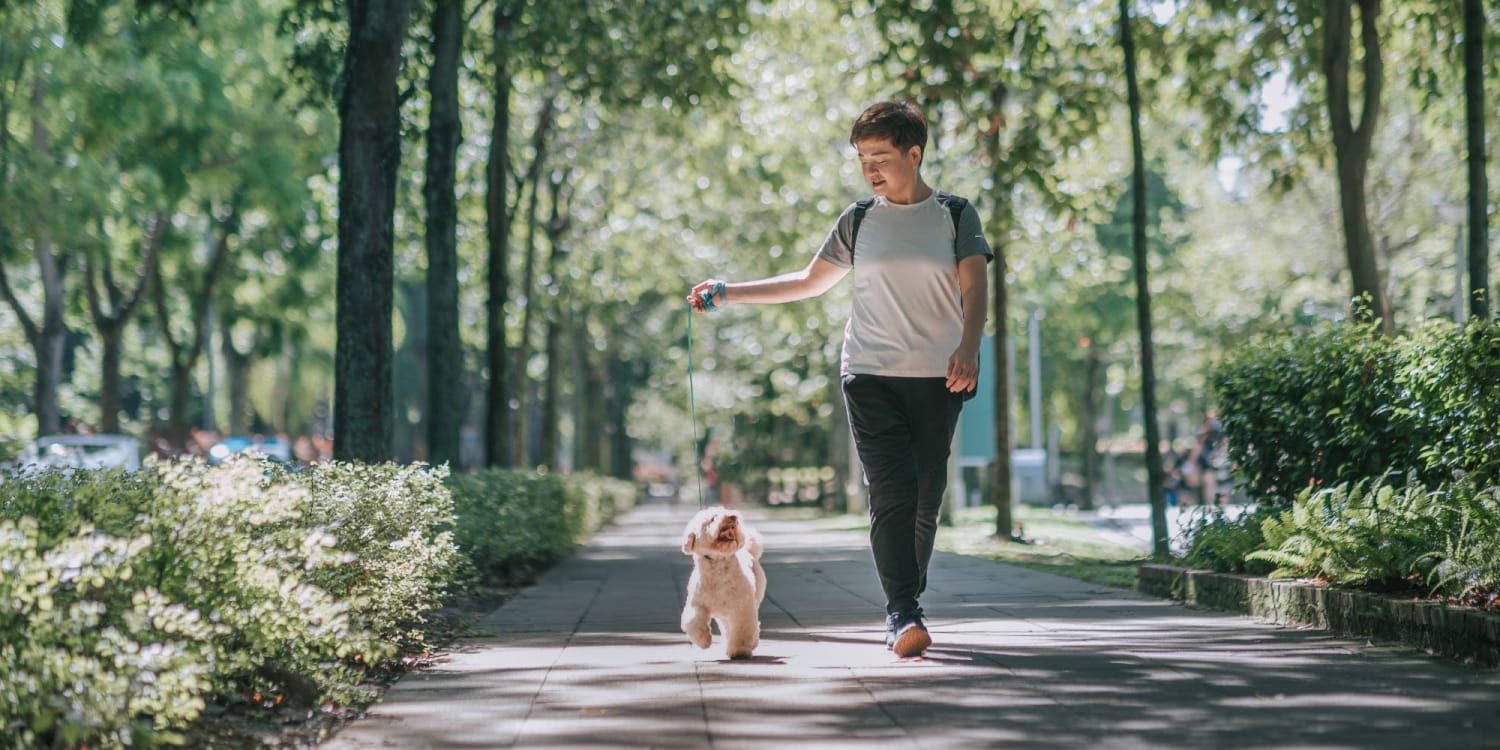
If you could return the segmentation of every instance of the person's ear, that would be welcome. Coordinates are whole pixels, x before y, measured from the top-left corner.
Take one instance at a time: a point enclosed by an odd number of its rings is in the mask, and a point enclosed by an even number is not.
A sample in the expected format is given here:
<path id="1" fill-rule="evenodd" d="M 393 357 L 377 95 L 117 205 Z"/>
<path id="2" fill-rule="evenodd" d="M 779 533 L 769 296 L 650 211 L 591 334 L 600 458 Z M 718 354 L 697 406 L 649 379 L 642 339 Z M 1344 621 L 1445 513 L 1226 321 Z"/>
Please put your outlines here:
<path id="1" fill-rule="evenodd" d="M 912 162 L 914 166 L 920 166 L 923 155 L 921 146 L 914 145 L 909 148 L 907 155 Z"/>

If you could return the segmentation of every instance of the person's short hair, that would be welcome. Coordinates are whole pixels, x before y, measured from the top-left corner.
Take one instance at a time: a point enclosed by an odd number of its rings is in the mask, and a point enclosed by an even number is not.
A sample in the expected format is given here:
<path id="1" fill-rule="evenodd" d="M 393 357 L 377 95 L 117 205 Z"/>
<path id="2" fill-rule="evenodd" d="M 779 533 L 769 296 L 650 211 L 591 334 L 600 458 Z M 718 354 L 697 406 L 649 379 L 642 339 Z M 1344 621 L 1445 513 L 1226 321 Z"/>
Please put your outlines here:
<path id="1" fill-rule="evenodd" d="M 858 141 L 874 138 L 889 139 L 903 154 L 913 146 L 921 147 L 924 158 L 928 135 L 927 121 L 921 111 L 914 103 L 887 101 L 871 105 L 857 118 L 851 130 L 850 143 L 855 145 Z"/>

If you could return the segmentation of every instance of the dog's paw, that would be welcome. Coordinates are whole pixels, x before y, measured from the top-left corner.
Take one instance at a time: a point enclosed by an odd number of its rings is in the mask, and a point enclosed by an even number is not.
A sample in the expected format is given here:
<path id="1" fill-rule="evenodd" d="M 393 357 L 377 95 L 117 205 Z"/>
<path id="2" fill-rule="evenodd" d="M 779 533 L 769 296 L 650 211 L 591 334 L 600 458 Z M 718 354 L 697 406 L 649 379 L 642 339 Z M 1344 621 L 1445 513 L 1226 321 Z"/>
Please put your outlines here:
<path id="1" fill-rule="evenodd" d="M 708 625 L 705 624 L 700 626 L 693 626 L 685 627 L 684 630 L 690 641 L 697 647 L 701 649 L 708 649 L 712 643 L 712 636 L 711 631 Z"/>
<path id="2" fill-rule="evenodd" d="M 740 648 L 728 651 L 728 657 L 732 660 L 744 660 L 752 658 L 753 648 Z"/>

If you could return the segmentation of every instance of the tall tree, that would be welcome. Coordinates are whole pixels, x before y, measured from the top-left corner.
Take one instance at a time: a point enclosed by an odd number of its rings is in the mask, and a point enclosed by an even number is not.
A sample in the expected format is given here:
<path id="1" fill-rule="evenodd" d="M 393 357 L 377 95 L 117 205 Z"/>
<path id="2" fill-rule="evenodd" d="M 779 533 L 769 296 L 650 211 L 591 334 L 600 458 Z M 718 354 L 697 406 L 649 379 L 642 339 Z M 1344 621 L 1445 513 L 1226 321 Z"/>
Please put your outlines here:
<path id="1" fill-rule="evenodd" d="M 1179 36 L 1173 43 L 1196 73 L 1185 82 L 1191 100 L 1202 108 L 1211 137 L 1202 140 L 1216 159 L 1225 147 L 1251 150 L 1251 159 L 1277 163 L 1276 186 L 1285 189 L 1304 177 L 1296 153 L 1326 153 L 1332 143 L 1345 254 L 1355 313 L 1378 320 L 1385 331 L 1394 331 L 1393 312 L 1378 271 L 1377 245 L 1372 237 L 1367 183 L 1376 132 L 1380 124 L 1385 78 L 1382 50 L 1383 28 L 1401 29 L 1424 8 L 1415 3 L 1399 3 L 1388 12 L 1378 0 L 1211 0 L 1187 6 L 1172 24 Z M 1267 91 L 1283 86 L 1293 93 L 1295 101 L 1286 113 L 1286 127 L 1267 127 L 1262 114 Z M 1410 61 L 1408 75 L 1413 81 L 1425 77 L 1433 62 L 1418 56 Z"/>
<path id="2" fill-rule="evenodd" d="M 512 462 L 510 407 L 510 380 L 508 374 L 505 306 L 509 293 L 509 241 L 511 218 L 507 202 L 507 182 L 510 178 L 509 144 L 512 85 L 513 28 L 516 22 L 518 0 L 496 0 L 492 16 L 492 46 L 494 85 L 494 109 L 486 174 L 487 294 L 486 307 L 487 319 L 486 360 L 489 377 L 487 389 L 485 431 L 485 465 L 490 466 L 510 466 Z"/>
<path id="3" fill-rule="evenodd" d="M 188 434 L 187 419 L 193 372 L 204 350 L 208 332 L 213 323 L 209 310 L 216 286 L 223 277 L 224 269 L 229 266 L 230 242 L 240 230 L 243 197 L 237 194 L 222 205 L 210 202 L 205 205 L 206 232 L 201 250 L 208 262 L 195 289 L 188 278 L 197 265 L 190 259 L 181 264 L 180 275 L 172 280 L 170 287 L 164 280 L 160 263 L 152 264 L 151 294 L 158 326 L 169 350 L 169 421 L 166 434 L 172 448 L 179 452 L 185 449 Z M 174 320 L 181 318 L 173 315 L 168 299 L 178 297 L 169 290 L 186 290 L 188 320 L 186 334 L 175 333 Z"/>
<path id="4" fill-rule="evenodd" d="M 553 170 L 548 182 L 551 213 L 546 229 L 549 247 L 548 259 L 544 275 L 545 290 L 535 298 L 535 304 L 542 306 L 545 323 L 545 352 L 547 365 L 543 393 L 543 408 L 540 429 L 540 460 L 542 465 L 556 467 L 558 459 L 558 436 L 561 411 L 561 390 L 562 372 L 565 366 L 562 354 L 564 330 L 569 308 L 562 293 L 562 281 L 559 276 L 561 263 L 567 252 L 566 236 L 571 224 L 571 191 L 569 169 Z"/>
<path id="5" fill-rule="evenodd" d="M 733 52 L 729 42 L 746 31 L 746 0 L 641 0 L 631 3 L 600 3 L 589 0 L 496 0 L 492 26 L 495 105 L 487 179 L 487 229 L 489 237 L 487 436 L 486 447 L 487 464 L 505 465 L 516 453 L 510 428 L 513 410 L 521 410 L 527 391 L 523 373 L 508 373 L 505 304 L 509 300 L 510 231 L 515 217 L 506 214 L 506 181 L 511 173 L 509 153 L 510 107 L 515 77 L 529 74 L 556 76 L 577 100 L 598 100 L 625 110 L 648 102 L 681 112 L 725 91 L 731 77 L 721 61 Z"/>
<path id="6" fill-rule="evenodd" d="M 4 43 L 0 45 L 0 175 L 0 206 L 9 207 L 0 218 L 0 291 L 19 322 L 34 355 L 33 405 L 39 436 L 55 433 L 60 427 L 58 396 L 66 332 L 64 291 L 69 260 L 68 243 L 58 244 L 57 235 L 68 223 L 63 211 L 61 172 L 65 157 L 58 153 L 55 134 L 66 117 L 57 80 L 66 68 L 67 57 L 50 54 L 58 49 L 48 40 L 63 36 L 58 6 L 51 3 L 2 9 Z M 29 312 L 8 270 L 27 248 L 41 282 L 40 313 Z M 12 121 L 21 122 L 20 133 L 11 133 Z M 29 207 L 25 213 L 15 211 L 20 205 Z"/>
<path id="7" fill-rule="evenodd" d="M 514 372 L 515 386 L 513 415 L 514 465 L 523 467 L 535 464 L 538 458 L 532 455 L 533 437 L 530 403 L 533 390 L 528 367 L 532 353 L 532 329 L 539 302 L 534 290 L 537 249 L 538 210 L 549 147 L 555 125 L 558 93 L 548 90 L 541 108 L 531 142 L 533 159 L 521 187 L 527 194 L 527 206 L 524 218 L 525 235 L 521 275 L 517 297 L 524 305 L 516 348 Z"/>
<path id="8" fill-rule="evenodd" d="M 1327 83 L 1327 104 L 1336 159 L 1346 254 L 1352 278 L 1356 313 L 1381 321 L 1382 331 L 1394 333 L 1394 318 L 1379 276 L 1367 208 L 1367 172 L 1380 110 L 1384 75 L 1379 32 L 1380 0 L 1326 0 L 1323 22 L 1323 70 Z M 1353 9 L 1359 7 L 1359 37 L 1362 45 L 1360 101 L 1361 110 L 1357 124 L 1353 121 L 1351 83 L 1351 35 L 1353 28 Z"/>
<path id="9" fill-rule="evenodd" d="M 459 105 L 459 65 L 463 44 L 463 0 L 435 0 L 432 13 L 433 57 L 429 83 L 430 106 L 425 173 L 428 331 L 427 335 L 428 449 L 431 463 L 457 466 L 460 460 L 460 431 L 463 418 L 462 357 L 459 334 L 458 291 L 456 168 L 461 132 Z"/>
<path id="10" fill-rule="evenodd" d="M 85 293 L 89 314 L 102 342 L 101 376 L 99 394 L 99 432 L 116 433 L 120 431 L 119 417 L 121 389 L 121 368 L 125 328 L 140 308 L 150 280 L 158 274 L 158 258 L 169 217 L 166 212 L 160 211 L 148 218 L 141 241 L 141 263 L 132 287 L 126 290 L 117 282 L 108 254 L 90 253 L 85 256 Z"/>
<path id="11" fill-rule="evenodd" d="M 339 229 L 334 400 L 334 453 L 338 460 L 381 461 L 391 457 L 393 428 L 392 342 L 394 214 L 397 174 L 401 151 L 397 81 L 410 14 L 410 0 L 348 0 L 349 36 L 344 58 L 343 89 L 339 95 L 340 134 Z"/>
<path id="12" fill-rule="evenodd" d="M 1141 383 L 1149 498 L 1151 510 L 1153 553 L 1164 558 L 1169 554 L 1169 538 L 1165 516 L 1164 471 L 1160 447 L 1160 435 L 1156 397 L 1156 387 L 1147 247 L 1147 174 L 1141 130 L 1141 101 L 1136 66 L 1136 52 L 1130 8 L 1132 0 L 1119 0 L 1119 31 L 1124 63 L 1131 136 L 1132 166 L 1132 244 L 1135 275 L 1137 324 L 1140 343 Z"/>
<path id="13" fill-rule="evenodd" d="M 1489 319 L 1491 308 L 1488 267 L 1488 209 L 1489 197 L 1486 167 L 1484 78 L 1485 74 L 1485 12 L 1482 0 L 1464 0 L 1464 75 L 1466 118 L 1468 185 L 1468 301 L 1471 317 L 1483 320 Z"/>

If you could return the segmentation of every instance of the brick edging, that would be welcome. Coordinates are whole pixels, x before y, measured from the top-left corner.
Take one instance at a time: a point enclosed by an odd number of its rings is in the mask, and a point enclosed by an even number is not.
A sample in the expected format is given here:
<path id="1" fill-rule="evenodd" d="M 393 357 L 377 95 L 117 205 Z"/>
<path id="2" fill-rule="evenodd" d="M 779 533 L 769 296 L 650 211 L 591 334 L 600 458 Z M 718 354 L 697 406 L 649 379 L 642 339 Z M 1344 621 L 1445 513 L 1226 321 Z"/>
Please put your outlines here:
<path id="1" fill-rule="evenodd" d="M 1439 602 L 1405 599 L 1302 582 L 1190 569 L 1147 562 L 1138 567 L 1139 591 L 1200 606 L 1246 614 L 1284 626 L 1311 626 L 1351 636 L 1397 642 L 1433 653 L 1489 667 L 1500 667 L 1500 614 L 1449 606 Z"/>

